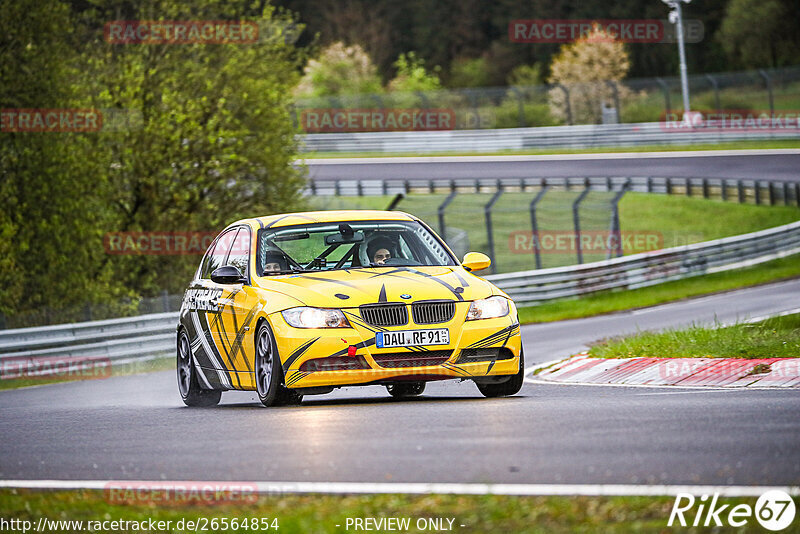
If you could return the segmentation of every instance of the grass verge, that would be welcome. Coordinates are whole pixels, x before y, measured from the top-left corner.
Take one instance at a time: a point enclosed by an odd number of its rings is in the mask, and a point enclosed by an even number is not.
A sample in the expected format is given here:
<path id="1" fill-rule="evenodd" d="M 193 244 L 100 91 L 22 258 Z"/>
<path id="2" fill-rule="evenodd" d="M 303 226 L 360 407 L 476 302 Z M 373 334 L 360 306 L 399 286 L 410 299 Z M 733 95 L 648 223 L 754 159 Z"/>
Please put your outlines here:
<path id="1" fill-rule="evenodd" d="M 329 152 L 311 152 L 303 153 L 301 159 L 309 160 L 327 158 L 392 157 L 424 157 L 447 156 L 514 155 L 584 154 L 605 153 L 642 152 L 706 151 L 711 150 L 779 149 L 784 148 L 800 148 L 800 140 L 769 140 L 767 141 L 740 141 L 712 144 L 684 145 L 655 145 L 623 147 L 599 147 L 578 149 L 572 148 L 505 150 L 490 152 L 459 152 L 455 151 L 447 152 L 367 152 L 351 153 Z"/>
<path id="2" fill-rule="evenodd" d="M 800 276 L 800 255 L 793 255 L 744 269 L 718 273 L 664 283 L 658 285 L 626 291 L 606 291 L 593 294 L 577 299 L 563 299 L 545 303 L 538 306 L 519 308 L 520 322 L 525 323 L 535 323 L 587 317 L 608 313 L 657 305 L 686 298 L 751 286 Z"/>
<path id="3" fill-rule="evenodd" d="M 670 497 L 528 497 L 437 495 L 375 495 L 353 496 L 303 495 L 261 497 L 253 504 L 223 504 L 212 506 L 168 506 L 111 504 L 97 491 L 58 491 L 0 490 L 0 512 L 5 519 L 15 518 L 32 521 L 35 526 L 40 517 L 58 520 L 79 520 L 172 521 L 172 532 L 180 532 L 175 527 L 178 521 L 220 518 L 236 518 L 240 521 L 246 518 L 277 518 L 278 532 L 291 533 L 324 533 L 345 532 L 346 518 L 409 518 L 410 527 L 406 532 L 426 532 L 415 527 L 419 518 L 453 518 L 453 531 L 466 533 L 481 532 L 504 532 L 525 533 L 664 532 L 674 500 Z M 756 504 L 753 498 L 723 499 L 720 504 Z M 757 522 L 752 518 L 741 532 L 757 531 Z M 796 523 L 783 532 L 800 532 L 800 524 Z M 142 530 L 120 529 L 116 532 L 142 532 Z M 240 529 L 215 531 L 245 531 Z M 55 532 L 67 530 L 49 529 Z"/>
<path id="4" fill-rule="evenodd" d="M 97 379 L 107 378 L 110 376 L 120 376 L 138 374 L 175 369 L 175 360 L 171 357 L 167 357 L 143 362 L 138 362 L 134 361 L 123 365 L 115 365 L 112 361 L 111 374 L 107 376 L 92 378 Z M 36 377 L 32 377 L 10 378 L 0 377 L 0 391 L 4 390 L 58 383 L 79 380 L 85 380 L 88 378 L 82 375 L 77 376 L 76 375 L 63 375 Z"/>
<path id="5" fill-rule="evenodd" d="M 641 332 L 636 335 L 602 341 L 590 348 L 590 356 L 605 358 L 651 357 L 657 355 L 673 358 L 682 357 L 759 358 L 800 358 L 800 314 L 792 314 L 784 316 L 771 318 L 757 323 L 741 323 L 726 327 L 708 327 L 694 326 L 683 329 L 672 329 L 661 332 Z"/>

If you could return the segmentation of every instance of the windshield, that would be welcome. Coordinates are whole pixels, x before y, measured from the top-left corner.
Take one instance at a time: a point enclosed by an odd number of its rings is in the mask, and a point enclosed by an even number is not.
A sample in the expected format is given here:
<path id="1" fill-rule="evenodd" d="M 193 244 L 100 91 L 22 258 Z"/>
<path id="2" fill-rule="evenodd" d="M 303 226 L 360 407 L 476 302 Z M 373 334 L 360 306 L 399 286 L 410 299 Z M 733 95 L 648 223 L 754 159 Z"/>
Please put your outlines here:
<path id="1" fill-rule="evenodd" d="M 393 266 L 448 266 L 457 265 L 454 259 L 433 234 L 417 221 L 339 221 L 329 223 L 302 225 L 260 230 L 256 272 L 262 276 L 308 271 L 324 271 L 355 268 Z"/>

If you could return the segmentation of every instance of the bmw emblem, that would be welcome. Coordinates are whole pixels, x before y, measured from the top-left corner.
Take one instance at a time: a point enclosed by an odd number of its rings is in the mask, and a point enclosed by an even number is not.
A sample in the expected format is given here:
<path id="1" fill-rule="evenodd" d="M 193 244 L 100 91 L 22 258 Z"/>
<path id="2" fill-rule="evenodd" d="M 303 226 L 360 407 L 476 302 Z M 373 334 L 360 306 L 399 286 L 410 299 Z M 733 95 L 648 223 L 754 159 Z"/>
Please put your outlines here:
<path id="1" fill-rule="evenodd" d="M 407 294 L 402 294 L 401 293 L 400 298 L 405 299 L 411 299 L 412 297 L 411 295 Z"/>

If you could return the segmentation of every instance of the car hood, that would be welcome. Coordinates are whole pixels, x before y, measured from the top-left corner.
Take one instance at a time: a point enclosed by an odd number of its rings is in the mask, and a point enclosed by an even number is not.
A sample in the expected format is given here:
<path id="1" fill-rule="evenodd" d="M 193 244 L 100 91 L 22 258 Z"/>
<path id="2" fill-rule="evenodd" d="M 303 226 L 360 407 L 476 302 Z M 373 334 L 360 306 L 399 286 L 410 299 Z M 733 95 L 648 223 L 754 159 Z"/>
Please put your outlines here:
<path id="1" fill-rule="evenodd" d="M 470 301 L 501 293 L 491 284 L 459 267 L 442 267 L 391 267 L 367 268 L 264 277 L 259 285 L 264 289 L 278 291 L 296 298 L 308 306 L 347 308 L 369 303 L 386 302 L 409 302 L 438 299 Z"/>

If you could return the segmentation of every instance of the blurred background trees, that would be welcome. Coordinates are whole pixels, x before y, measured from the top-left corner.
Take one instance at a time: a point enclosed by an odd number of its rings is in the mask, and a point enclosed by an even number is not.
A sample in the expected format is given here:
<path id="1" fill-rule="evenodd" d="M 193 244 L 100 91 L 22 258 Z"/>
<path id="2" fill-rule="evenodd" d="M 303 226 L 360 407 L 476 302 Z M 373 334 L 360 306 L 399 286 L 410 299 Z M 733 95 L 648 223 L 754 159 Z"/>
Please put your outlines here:
<path id="1" fill-rule="evenodd" d="M 301 171 L 292 165 L 298 153 L 297 126 L 292 111 L 295 99 L 319 100 L 320 105 L 336 107 L 337 100 L 398 107 L 442 106 L 466 110 L 461 127 L 563 125 L 565 109 L 558 92 L 546 93 L 544 82 L 571 86 L 573 122 L 599 122 L 600 104 L 611 99 L 610 86 L 590 82 L 677 74 L 677 56 L 674 43 L 622 45 L 618 43 L 528 44 L 510 42 L 507 25 L 516 19 L 667 19 L 667 8 L 656 0 L 623 0 L 616 2 L 549 0 L 408 0 L 199 0 L 183 6 L 167 0 L 91 0 L 13 0 L 0 9 L 0 109 L 96 108 L 109 120 L 101 132 L 73 133 L 0 131 L 0 314 L 11 315 L 38 308 L 116 302 L 121 298 L 180 292 L 198 262 L 197 256 L 111 256 L 103 249 L 103 237 L 110 232 L 216 231 L 235 219 L 303 208 Z M 704 40 L 687 46 L 690 73 L 789 66 L 800 59 L 800 3 L 796 0 L 706 0 L 685 5 L 684 16 L 704 23 Z M 102 37 L 105 23 L 116 20 L 248 20 L 270 29 L 253 44 L 111 44 Z M 619 83 L 622 121 L 658 120 L 664 98 L 656 92 L 630 92 Z M 747 97 L 734 87 L 720 96 L 727 107 Z M 708 107 L 711 94 L 696 94 L 697 101 Z M 493 119 L 474 123 L 482 114 Z M 360 101 L 350 95 L 373 95 Z M 292 27 L 292 39 L 281 30 Z"/>
<path id="2" fill-rule="evenodd" d="M 104 23 L 114 20 L 251 20 L 263 27 L 292 24 L 290 15 L 248 2 L 201 0 L 186 8 L 161 0 L 130 3 L 111 0 L 78 7 L 59 0 L 19 0 L 6 5 L 0 14 L 0 109 L 93 108 L 123 121 L 108 121 L 99 132 L 0 132 L 0 313 L 10 315 L 42 307 L 60 308 L 87 303 L 114 303 L 122 297 L 181 292 L 199 262 L 199 256 L 106 254 L 102 238 L 110 232 L 213 232 L 240 218 L 287 211 L 303 207 L 300 191 L 304 180 L 292 164 L 297 155 L 296 128 L 291 117 L 290 94 L 300 78 L 301 56 L 297 48 L 278 35 L 265 33 L 253 44 L 111 44 L 103 38 Z"/>

